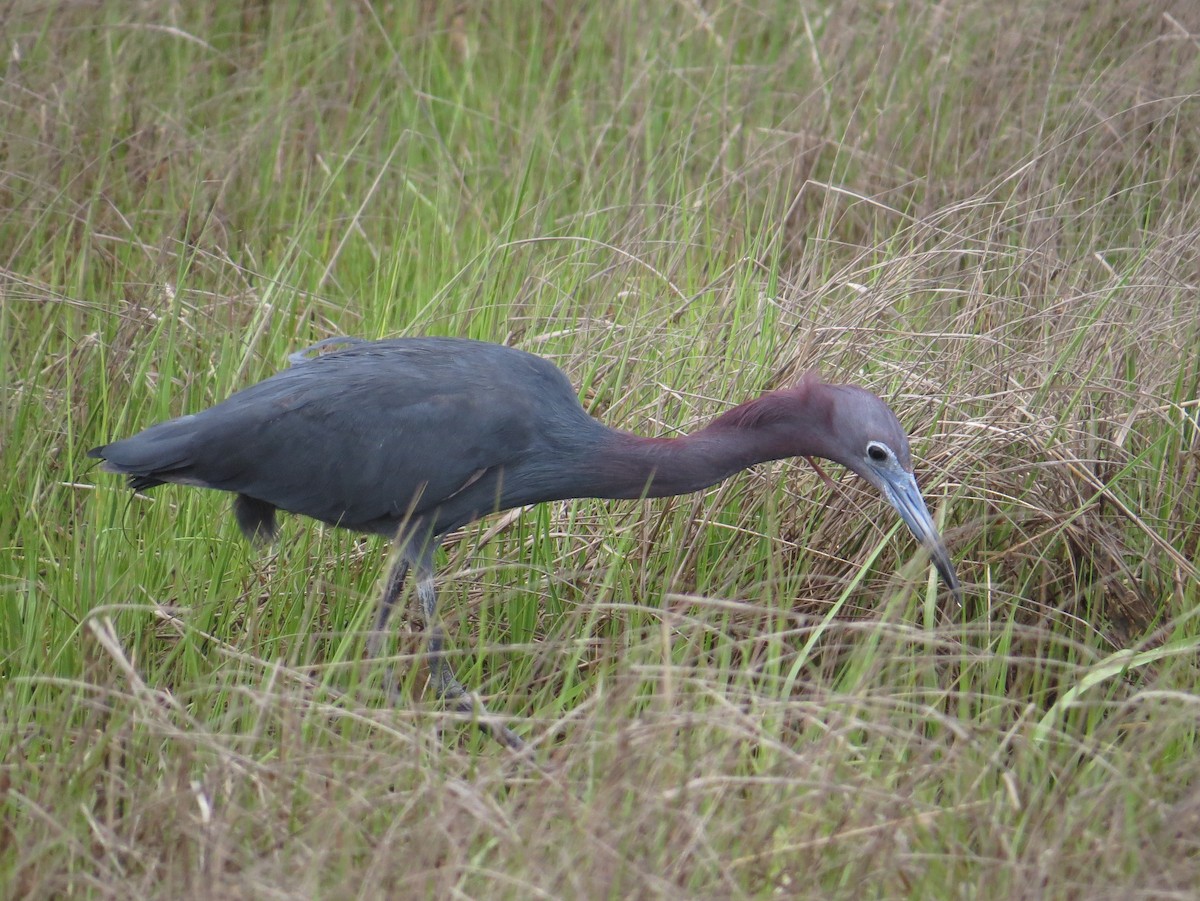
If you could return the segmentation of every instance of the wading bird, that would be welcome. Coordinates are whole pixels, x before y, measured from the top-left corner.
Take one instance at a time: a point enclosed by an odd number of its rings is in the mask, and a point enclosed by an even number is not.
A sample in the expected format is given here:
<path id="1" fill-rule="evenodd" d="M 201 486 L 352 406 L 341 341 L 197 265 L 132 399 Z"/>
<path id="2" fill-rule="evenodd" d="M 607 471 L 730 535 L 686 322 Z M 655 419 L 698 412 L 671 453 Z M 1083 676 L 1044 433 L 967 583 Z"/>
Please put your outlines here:
<path id="1" fill-rule="evenodd" d="M 481 726 L 509 747 L 522 748 L 523 740 L 493 719 L 456 678 L 443 650 L 443 632 L 437 620 L 433 556 L 444 534 L 491 513 L 546 501 L 580 498 L 631 499 L 679 495 L 703 489 L 757 463 L 791 457 L 820 457 L 842 464 L 878 488 L 926 548 L 943 580 L 961 605 L 961 590 L 950 558 L 917 487 L 906 434 L 886 402 L 859 387 L 823 384 L 813 376 L 730 409 L 697 432 L 678 438 L 646 438 L 608 427 L 585 412 L 567 376 L 548 360 L 510 347 L 456 338 L 410 338 L 376 341 L 333 337 L 291 356 L 292 366 L 201 412 L 157 424 L 129 438 L 89 450 L 107 470 L 125 475 L 135 491 L 173 482 L 233 492 L 236 521 L 247 538 L 263 540 L 275 535 L 275 509 L 305 515 L 332 525 L 391 538 L 397 548 L 367 649 L 376 656 L 409 568 L 416 572 L 416 591 L 427 627 L 430 676 L 439 697 L 475 717 Z M 348 347 L 309 357 L 332 343 Z"/>

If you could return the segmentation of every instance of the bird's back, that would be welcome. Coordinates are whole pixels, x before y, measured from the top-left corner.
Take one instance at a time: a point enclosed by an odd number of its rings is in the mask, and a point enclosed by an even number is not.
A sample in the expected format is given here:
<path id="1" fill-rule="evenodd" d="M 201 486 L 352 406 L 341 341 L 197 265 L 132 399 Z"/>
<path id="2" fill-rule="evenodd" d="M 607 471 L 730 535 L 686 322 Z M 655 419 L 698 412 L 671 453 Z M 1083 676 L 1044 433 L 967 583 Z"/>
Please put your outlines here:
<path id="1" fill-rule="evenodd" d="M 241 391 L 214 407 L 151 427 L 133 437 L 94 449 L 89 455 L 103 458 L 107 469 L 126 474 L 136 489 L 172 482 L 232 491 L 243 497 L 238 517 L 246 531 L 269 530 L 274 507 L 356 530 L 393 534 L 403 521 L 423 518 L 438 532 L 508 505 L 524 465 L 565 453 L 600 425 L 585 414 L 567 377 L 546 359 L 500 345 L 455 338 L 410 338 L 361 343 L 305 361 Z"/>

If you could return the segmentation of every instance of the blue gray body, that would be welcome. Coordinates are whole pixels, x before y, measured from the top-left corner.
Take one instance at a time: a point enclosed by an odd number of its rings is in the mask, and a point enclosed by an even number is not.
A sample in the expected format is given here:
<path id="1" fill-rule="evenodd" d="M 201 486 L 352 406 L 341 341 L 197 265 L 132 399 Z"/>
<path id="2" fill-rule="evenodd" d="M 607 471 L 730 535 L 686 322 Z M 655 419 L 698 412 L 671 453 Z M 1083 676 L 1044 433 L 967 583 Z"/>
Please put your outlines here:
<path id="1" fill-rule="evenodd" d="M 630 498 L 676 495 L 702 489 L 756 463 L 796 456 L 828 458 L 851 469 L 879 489 L 925 546 L 947 586 L 961 604 L 961 592 L 952 563 L 917 487 L 906 434 L 886 402 L 859 387 L 823 384 L 813 376 L 734 407 L 693 434 L 671 439 L 641 437 L 603 425 L 584 411 L 568 378 L 549 360 L 505 346 L 455 338 L 410 338 L 371 342 L 340 337 L 293 356 L 293 366 L 201 412 L 155 425 L 136 435 L 89 451 L 139 490 L 170 482 L 234 492 L 235 512 L 242 530 L 253 539 L 274 535 L 276 508 L 345 528 L 394 538 L 400 554 L 387 583 L 368 649 L 376 653 L 409 568 L 416 570 L 418 596 L 430 628 L 429 651 L 435 689 L 512 748 L 524 747 L 517 735 L 493 720 L 455 678 L 442 653 L 442 631 L 436 623 L 433 554 L 443 534 L 490 513 L 544 501 L 583 497 Z M 311 358 L 307 354 L 333 342 L 347 347 Z"/>
<path id="2" fill-rule="evenodd" d="M 133 488 L 142 490 L 168 481 L 237 493 L 238 520 L 249 536 L 273 535 L 275 507 L 337 526 L 394 538 L 403 524 L 438 535 L 493 512 L 546 500 L 589 495 L 587 458 L 610 432 L 583 410 L 567 377 L 547 359 L 499 345 L 455 338 L 413 338 L 364 343 L 307 360 L 243 390 L 205 411 L 157 424 L 132 437 L 89 452 L 104 459 L 106 469 L 128 475 Z"/>

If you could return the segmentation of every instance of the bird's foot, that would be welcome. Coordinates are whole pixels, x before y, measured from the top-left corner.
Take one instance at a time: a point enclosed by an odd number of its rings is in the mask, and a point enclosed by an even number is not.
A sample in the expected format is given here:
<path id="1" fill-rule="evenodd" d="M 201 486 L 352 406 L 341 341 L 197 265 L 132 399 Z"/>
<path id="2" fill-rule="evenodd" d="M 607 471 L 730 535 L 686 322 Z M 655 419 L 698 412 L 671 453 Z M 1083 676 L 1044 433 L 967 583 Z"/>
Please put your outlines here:
<path id="1" fill-rule="evenodd" d="M 530 748 L 528 744 L 489 711 L 481 700 L 463 686 L 454 675 L 448 663 L 443 660 L 433 662 L 435 688 L 438 695 L 449 708 L 467 716 L 482 730 L 500 743 L 517 752 L 528 752 Z"/>

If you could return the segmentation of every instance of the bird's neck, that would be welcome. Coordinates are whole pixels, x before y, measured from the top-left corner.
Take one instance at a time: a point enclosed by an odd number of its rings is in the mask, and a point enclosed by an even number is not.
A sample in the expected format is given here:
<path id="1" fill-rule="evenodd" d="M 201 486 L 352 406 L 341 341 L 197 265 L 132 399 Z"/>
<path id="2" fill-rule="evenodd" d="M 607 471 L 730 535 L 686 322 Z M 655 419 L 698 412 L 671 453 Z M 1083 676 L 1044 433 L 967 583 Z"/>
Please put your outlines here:
<path id="1" fill-rule="evenodd" d="M 735 408 L 695 433 L 678 438 L 648 438 L 621 431 L 608 430 L 608 437 L 593 458 L 592 496 L 610 498 L 664 497 L 688 493 L 709 487 L 737 472 L 758 463 L 799 455 L 825 456 L 817 428 L 805 431 L 814 437 L 811 441 L 796 437 L 796 432 L 775 427 L 771 422 L 772 406 L 780 400 L 772 393 Z M 791 418 L 796 421 L 795 403 L 792 399 Z"/>
<path id="2" fill-rule="evenodd" d="M 611 498 L 667 497 L 693 492 L 712 486 L 740 470 L 766 459 L 758 454 L 735 453 L 730 449 L 707 440 L 703 432 L 676 438 L 648 438 L 621 432 L 609 446 L 607 459 L 599 463 L 600 486 L 596 496 Z"/>

